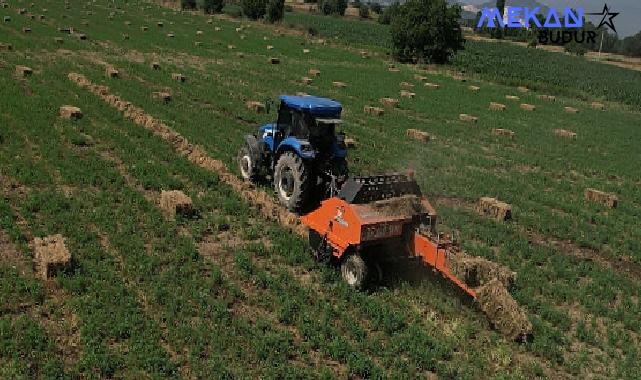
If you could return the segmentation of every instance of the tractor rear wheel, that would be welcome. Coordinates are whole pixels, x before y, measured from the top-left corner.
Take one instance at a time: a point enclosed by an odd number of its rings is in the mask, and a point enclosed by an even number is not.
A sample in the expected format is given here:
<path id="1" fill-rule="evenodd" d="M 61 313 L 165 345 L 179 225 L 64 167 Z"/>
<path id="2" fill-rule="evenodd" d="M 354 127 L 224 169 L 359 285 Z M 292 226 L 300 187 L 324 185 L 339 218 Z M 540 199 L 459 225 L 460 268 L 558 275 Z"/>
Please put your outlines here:
<path id="1" fill-rule="evenodd" d="M 256 179 L 258 171 L 256 164 L 253 159 L 249 148 L 247 145 L 243 145 L 239 150 L 237 158 L 240 172 L 243 179 L 248 181 L 252 181 Z"/>
<path id="2" fill-rule="evenodd" d="M 351 287 L 357 289 L 363 289 L 367 284 L 369 273 L 369 269 L 365 261 L 361 255 L 352 253 L 344 257 L 341 263 L 341 274 L 344 281 Z"/>
<path id="3" fill-rule="evenodd" d="M 274 172 L 274 184 L 275 190 L 280 202 L 291 211 L 300 211 L 304 208 L 310 192 L 311 186 L 310 170 L 300 157 L 292 152 L 285 152 L 279 158 L 276 164 Z"/>

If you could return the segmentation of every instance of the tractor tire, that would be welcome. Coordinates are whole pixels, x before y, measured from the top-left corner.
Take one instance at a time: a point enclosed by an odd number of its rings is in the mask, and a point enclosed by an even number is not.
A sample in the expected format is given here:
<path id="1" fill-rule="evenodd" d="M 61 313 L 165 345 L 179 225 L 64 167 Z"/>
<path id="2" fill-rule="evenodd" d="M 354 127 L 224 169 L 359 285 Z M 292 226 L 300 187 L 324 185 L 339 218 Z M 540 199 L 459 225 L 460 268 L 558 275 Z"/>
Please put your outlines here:
<path id="1" fill-rule="evenodd" d="M 240 173 L 243 179 L 247 181 L 255 181 L 258 176 L 258 169 L 250 151 L 249 147 L 247 145 L 243 145 L 239 150 L 237 158 Z"/>
<path id="2" fill-rule="evenodd" d="M 276 164 L 274 172 L 274 187 L 279 200 L 287 209 L 293 212 L 301 211 L 305 207 L 311 191 L 311 185 L 310 170 L 300 157 L 292 152 L 285 152 L 279 158 Z"/>
<path id="3" fill-rule="evenodd" d="M 360 290 L 364 289 L 367 285 L 369 278 L 369 269 L 365 261 L 361 255 L 352 253 L 344 257 L 341 263 L 341 274 L 344 281 L 352 288 Z"/>

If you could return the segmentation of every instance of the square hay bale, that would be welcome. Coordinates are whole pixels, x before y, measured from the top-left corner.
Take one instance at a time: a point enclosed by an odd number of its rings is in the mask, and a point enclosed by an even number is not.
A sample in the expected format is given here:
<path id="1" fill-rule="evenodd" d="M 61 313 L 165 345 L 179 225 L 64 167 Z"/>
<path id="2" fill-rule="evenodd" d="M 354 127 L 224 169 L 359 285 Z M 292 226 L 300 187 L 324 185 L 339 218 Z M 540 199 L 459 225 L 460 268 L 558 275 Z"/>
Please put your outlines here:
<path id="1" fill-rule="evenodd" d="M 196 33 L 196 35 L 202 35 L 205 33 L 201 30 L 197 30 Z"/>
<path id="2" fill-rule="evenodd" d="M 130 36 L 127 34 L 123 34 L 123 40 L 127 41 L 128 40 L 130 39 Z"/>
<path id="3" fill-rule="evenodd" d="M 567 130 L 561 129 L 555 129 L 554 131 L 555 135 L 559 136 L 560 137 L 575 139 L 577 138 L 577 134 L 573 132 Z"/>
<path id="4" fill-rule="evenodd" d="M 459 116 L 459 120 L 464 122 L 473 123 L 477 123 L 479 118 L 468 114 L 460 114 Z"/>
<path id="5" fill-rule="evenodd" d="M 564 111 L 567 113 L 574 114 L 576 114 L 580 111 L 576 108 L 572 107 L 564 107 Z"/>
<path id="6" fill-rule="evenodd" d="M 275 57 L 271 57 L 268 59 L 268 63 L 273 64 L 280 64 L 280 59 Z"/>
<path id="7" fill-rule="evenodd" d="M 338 88 L 344 88 L 348 86 L 343 82 L 337 81 L 333 81 L 332 84 L 333 87 Z"/>
<path id="8" fill-rule="evenodd" d="M 512 131 L 507 129 L 494 128 L 493 130 L 492 128 L 492 134 L 497 136 L 501 136 L 508 137 L 512 139 L 515 137 L 515 132 Z"/>
<path id="9" fill-rule="evenodd" d="M 271 45 L 267 45 L 266 48 L 268 50 L 272 50 L 275 48 Z"/>
<path id="10" fill-rule="evenodd" d="M 214 30 L 217 31 L 221 31 L 222 30 L 221 27 L 214 27 Z"/>
<path id="11" fill-rule="evenodd" d="M 199 47 L 203 45 L 204 44 L 200 41 L 195 41 L 194 44 L 194 46 Z"/>
<path id="12" fill-rule="evenodd" d="M 157 26 L 162 28 L 163 26 L 164 28 L 164 23 L 162 22 L 157 22 Z"/>
<path id="13" fill-rule="evenodd" d="M 82 118 L 83 114 L 80 108 L 72 106 L 66 105 L 60 107 L 59 111 L 59 115 L 63 118 L 68 119 L 72 119 L 77 120 Z"/>
<path id="14" fill-rule="evenodd" d="M 119 71 L 115 68 L 110 66 L 105 69 L 105 75 L 109 78 L 118 78 L 119 76 Z"/>
<path id="15" fill-rule="evenodd" d="M 33 74 L 33 70 L 31 68 L 24 66 L 17 65 L 15 68 L 15 72 L 16 76 L 21 77 L 27 77 L 32 75 Z"/>
<path id="16" fill-rule="evenodd" d="M 466 78 L 461 75 L 453 75 L 452 78 L 453 79 L 456 81 L 462 82 L 466 82 L 467 81 Z"/>
<path id="17" fill-rule="evenodd" d="M 414 77 L 415 80 L 422 82 L 427 81 L 428 78 L 425 76 L 423 76 L 416 74 Z"/>
<path id="18" fill-rule="evenodd" d="M 517 87 L 517 89 L 519 92 L 525 93 L 529 92 L 529 89 L 525 86 L 521 86 Z"/>
<path id="19" fill-rule="evenodd" d="M 57 44 L 62 44 L 64 43 L 64 39 L 60 37 L 55 37 L 54 40 Z"/>
<path id="20" fill-rule="evenodd" d="M 427 142 L 430 140 L 430 136 L 427 132 L 415 129 L 407 129 L 406 134 L 409 137 L 418 140 L 422 142 Z"/>
<path id="21" fill-rule="evenodd" d="M 87 35 L 82 33 L 78 33 L 77 35 L 76 33 L 76 37 L 80 40 L 87 40 Z"/>
<path id="22" fill-rule="evenodd" d="M 144 32 L 148 31 L 148 27 L 146 26 L 141 26 L 140 30 Z"/>
<path id="23" fill-rule="evenodd" d="M 607 207 L 612 208 L 616 208 L 618 205 L 618 198 L 615 194 L 602 191 L 592 188 L 586 188 L 584 192 L 584 196 L 587 201 L 599 203 Z"/>
<path id="24" fill-rule="evenodd" d="M 431 82 L 428 82 L 424 83 L 424 86 L 429 89 L 439 89 L 440 87 L 440 85 L 439 84 L 429 83 Z"/>
<path id="25" fill-rule="evenodd" d="M 489 106 L 489 110 L 496 111 L 503 111 L 506 109 L 506 105 L 504 104 L 493 102 L 491 102 Z"/>
<path id="26" fill-rule="evenodd" d="M 605 105 L 603 103 L 597 102 L 592 102 L 591 104 L 591 108 L 597 110 L 605 110 Z"/>
<path id="27" fill-rule="evenodd" d="M 480 87 L 472 85 L 468 86 L 468 89 L 473 92 L 477 92 L 480 91 Z"/>
<path id="28" fill-rule="evenodd" d="M 556 97 L 555 96 L 547 95 L 538 95 L 537 98 L 541 100 L 552 102 L 554 102 L 556 101 Z"/>
<path id="29" fill-rule="evenodd" d="M 165 103 L 169 103 L 171 100 L 171 94 L 168 92 L 164 91 L 161 91 L 157 92 L 152 92 L 152 98 L 163 101 Z"/>
<path id="30" fill-rule="evenodd" d="M 386 98 L 388 97 L 379 99 L 379 101 L 382 105 L 392 107 L 398 107 L 399 103 L 399 101 L 398 99 L 390 98 Z"/>
<path id="31" fill-rule="evenodd" d="M 73 28 L 69 27 L 67 28 L 58 28 L 58 32 L 69 34 L 71 34 L 73 32 Z"/>
<path id="32" fill-rule="evenodd" d="M 230 44 L 226 47 L 230 50 L 232 50 L 236 48 L 235 45 Z"/>
<path id="33" fill-rule="evenodd" d="M 174 38 L 175 36 L 175 34 L 173 33 L 168 33 L 166 36 L 169 38 Z"/>
<path id="34" fill-rule="evenodd" d="M 345 141 L 345 145 L 347 148 L 351 148 L 353 149 L 357 147 L 357 143 L 355 139 L 351 138 L 345 138 L 344 143 Z"/>
<path id="35" fill-rule="evenodd" d="M 151 63 L 151 68 L 154 70 L 160 70 L 161 67 L 159 62 L 155 61 Z"/>
<path id="36" fill-rule="evenodd" d="M 534 111 L 536 110 L 536 106 L 529 104 L 524 103 L 520 105 L 520 108 L 527 111 Z"/>
<path id="37" fill-rule="evenodd" d="M 183 75 L 179 73 L 172 73 L 172 80 L 183 82 L 187 81 L 186 80 L 186 77 Z"/>
<path id="38" fill-rule="evenodd" d="M 12 45 L 7 43 L 0 43 L 0 51 L 12 51 Z"/>
<path id="39" fill-rule="evenodd" d="M 312 83 L 312 79 L 306 76 L 302 77 L 302 82 L 306 85 L 310 85 Z"/>
<path id="40" fill-rule="evenodd" d="M 190 197 L 185 194 L 181 191 L 177 190 L 171 191 L 162 191 L 160 197 L 160 208 L 164 211 L 169 215 L 173 217 L 179 214 L 187 216 L 194 214 L 194 209 L 192 201 Z"/>
<path id="41" fill-rule="evenodd" d="M 312 76 L 320 76 L 321 72 L 320 70 L 316 69 L 309 69 L 308 74 Z"/>
<path id="42" fill-rule="evenodd" d="M 7 23 L 11 21 L 11 17 L 9 16 L 4 16 L 3 19 L 4 22 Z"/>
<path id="43" fill-rule="evenodd" d="M 33 30 L 29 27 L 23 27 L 22 30 L 22 32 L 26 34 L 27 33 L 31 33 L 32 31 Z"/>
<path id="44" fill-rule="evenodd" d="M 310 49 L 304 49 L 302 50 L 303 54 L 308 54 L 310 53 Z"/>
<path id="45" fill-rule="evenodd" d="M 414 84 L 407 82 L 402 82 L 398 85 L 403 89 L 410 90 L 414 87 Z"/>
<path id="46" fill-rule="evenodd" d="M 520 101 L 520 97 L 519 96 L 511 95 L 507 95 L 505 96 L 506 100 L 515 101 Z"/>
<path id="47" fill-rule="evenodd" d="M 246 106 L 248 109 L 257 113 L 265 113 L 266 111 L 266 106 L 264 103 L 257 101 L 246 101 Z"/>
<path id="48" fill-rule="evenodd" d="M 384 109 L 379 107 L 367 106 L 364 107 L 364 112 L 367 114 L 375 115 L 376 116 L 380 116 L 384 115 Z"/>
<path id="49" fill-rule="evenodd" d="M 400 69 L 399 69 L 395 67 L 391 67 L 387 69 L 389 70 L 387 71 L 396 73 L 400 72 Z"/>
<path id="50" fill-rule="evenodd" d="M 57 234 L 41 238 L 36 237 L 33 242 L 34 248 L 34 264 L 37 277 L 43 280 L 49 279 L 54 273 L 56 271 L 69 266 L 71 262 L 71 255 L 66 246 L 64 236 Z"/>
<path id="51" fill-rule="evenodd" d="M 405 98 L 412 99 L 414 98 L 416 94 L 413 92 L 412 92 L 405 90 L 401 90 L 400 92 L 400 96 Z"/>
<path id="52" fill-rule="evenodd" d="M 495 198 L 487 197 L 481 197 L 478 202 L 475 209 L 478 214 L 489 217 L 501 222 L 511 219 L 511 210 L 512 208 L 510 204 L 500 201 Z"/>
<path id="53" fill-rule="evenodd" d="M 366 51 L 362 51 L 360 52 L 361 58 L 366 59 L 368 59 L 370 57 L 368 52 Z"/>
<path id="54" fill-rule="evenodd" d="M 242 59 L 243 57 L 244 59 L 244 53 L 240 52 L 239 51 L 236 55 L 237 57 Z"/>

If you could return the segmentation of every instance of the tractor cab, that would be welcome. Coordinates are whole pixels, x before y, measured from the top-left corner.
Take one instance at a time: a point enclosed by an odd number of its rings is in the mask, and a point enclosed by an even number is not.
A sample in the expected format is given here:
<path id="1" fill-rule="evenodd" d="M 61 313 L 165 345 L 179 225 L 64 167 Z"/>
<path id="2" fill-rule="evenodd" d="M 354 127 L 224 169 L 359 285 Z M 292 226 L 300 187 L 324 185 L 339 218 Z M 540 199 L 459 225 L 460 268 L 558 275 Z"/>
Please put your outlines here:
<path id="1" fill-rule="evenodd" d="M 277 122 L 264 125 L 259 128 L 256 135 L 245 136 L 245 144 L 239 152 L 239 163 L 241 174 L 245 179 L 252 180 L 262 172 L 273 178 L 275 188 L 281 202 L 293 211 L 300 210 L 312 194 L 334 195 L 347 176 L 345 136 L 340 130 L 342 105 L 334 100 L 313 96 L 298 96 L 282 95 L 279 102 Z"/>

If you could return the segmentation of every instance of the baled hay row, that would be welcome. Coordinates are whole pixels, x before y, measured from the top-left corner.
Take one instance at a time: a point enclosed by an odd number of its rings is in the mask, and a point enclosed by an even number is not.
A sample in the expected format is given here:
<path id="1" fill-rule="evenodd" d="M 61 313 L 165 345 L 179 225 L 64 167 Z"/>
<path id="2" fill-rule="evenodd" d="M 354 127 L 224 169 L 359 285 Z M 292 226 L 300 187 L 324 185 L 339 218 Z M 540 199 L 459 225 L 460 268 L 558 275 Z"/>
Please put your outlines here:
<path id="1" fill-rule="evenodd" d="M 201 146 L 192 144 L 185 138 L 154 117 L 146 114 L 144 110 L 108 93 L 103 86 L 94 85 L 83 75 L 71 72 L 68 77 L 79 86 L 99 96 L 110 105 L 123 113 L 124 117 L 151 131 L 172 145 L 177 152 L 185 157 L 195 164 L 209 171 L 218 173 L 219 179 L 237 192 L 242 199 L 255 206 L 264 217 L 270 220 L 279 222 L 285 227 L 303 237 L 307 237 L 307 228 L 301 225 L 297 216 L 280 206 L 271 195 L 257 189 L 250 183 L 244 181 L 229 171 L 223 162 L 209 157 Z"/>
<path id="2" fill-rule="evenodd" d="M 34 264 L 37 277 L 43 280 L 46 280 L 52 276 L 53 272 L 69 265 L 71 261 L 71 255 L 66 246 L 64 237 L 59 234 L 40 238 L 36 237 L 33 242 L 34 250 Z"/>
<path id="3" fill-rule="evenodd" d="M 618 198 L 615 194 L 609 193 L 599 190 L 592 188 L 586 188 L 584 194 L 586 200 L 602 204 L 610 208 L 616 208 L 619 202 Z"/>
<path id="4" fill-rule="evenodd" d="M 412 138 L 423 142 L 427 142 L 430 140 L 430 136 L 427 132 L 415 129 L 408 129 L 406 132 L 407 136 Z"/>

